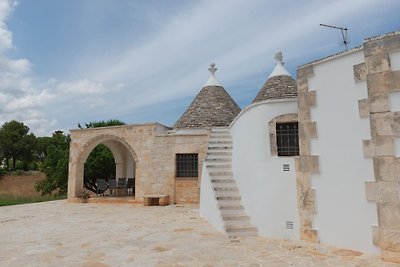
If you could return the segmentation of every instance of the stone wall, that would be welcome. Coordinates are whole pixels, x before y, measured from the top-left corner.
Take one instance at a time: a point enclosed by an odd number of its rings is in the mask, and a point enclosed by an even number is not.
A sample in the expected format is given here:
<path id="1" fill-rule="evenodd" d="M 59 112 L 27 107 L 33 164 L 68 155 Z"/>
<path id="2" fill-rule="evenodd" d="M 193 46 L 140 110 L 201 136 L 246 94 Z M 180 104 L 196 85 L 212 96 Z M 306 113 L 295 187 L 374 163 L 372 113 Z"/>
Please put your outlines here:
<path id="1" fill-rule="evenodd" d="M 297 186 L 298 205 L 300 224 L 300 235 L 301 239 L 308 240 L 314 242 L 318 242 L 317 230 L 314 228 L 312 223 L 315 212 L 315 191 L 311 186 L 311 177 L 313 173 L 319 173 L 319 165 L 318 156 L 314 155 L 311 155 L 310 143 L 311 139 L 317 137 L 316 122 L 311 122 L 311 107 L 316 104 L 316 91 L 309 91 L 308 84 L 308 78 L 313 75 L 313 65 L 308 65 L 298 69 L 297 74 L 298 102 L 299 143 L 300 155 L 299 157 L 295 158 L 295 162 Z"/>
<path id="2" fill-rule="evenodd" d="M 363 46 L 364 50 L 365 62 L 354 67 L 355 80 L 366 81 L 368 88 L 368 98 L 359 101 L 359 105 L 360 117 L 370 117 L 371 139 L 367 140 L 363 140 L 364 156 L 373 158 L 375 182 L 366 182 L 366 194 L 367 200 L 377 202 L 379 226 L 372 228 L 372 232 L 374 244 L 380 246 L 383 259 L 400 263 L 400 158 L 396 157 L 396 149 L 395 144 L 400 137 L 400 111 L 391 110 L 390 99 L 393 92 L 400 91 L 400 70 L 391 70 L 390 53 L 396 52 L 400 52 L 400 32 L 396 32 L 379 37 L 366 40 Z"/>
<path id="3" fill-rule="evenodd" d="M 123 173 L 123 169 L 126 165 L 126 153 L 129 153 L 135 161 L 136 196 L 140 202 L 145 194 L 166 194 L 170 196 L 171 204 L 175 201 L 195 203 L 199 203 L 199 188 L 197 179 L 193 184 L 175 187 L 175 153 L 199 153 L 199 172 L 200 172 L 203 160 L 206 156 L 208 141 L 208 131 L 189 131 L 179 134 L 164 126 L 156 123 L 153 124 L 133 125 L 77 130 L 71 130 L 71 136 L 68 187 L 68 199 L 74 199 L 83 187 L 83 170 L 86 159 L 95 146 L 101 143 L 107 145 L 112 150 L 117 167 L 117 177 L 118 175 L 118 167 L 122 168 L 120 173 Z M 178 199 L 175 198 L 175 194 L 179 195 Z"/>

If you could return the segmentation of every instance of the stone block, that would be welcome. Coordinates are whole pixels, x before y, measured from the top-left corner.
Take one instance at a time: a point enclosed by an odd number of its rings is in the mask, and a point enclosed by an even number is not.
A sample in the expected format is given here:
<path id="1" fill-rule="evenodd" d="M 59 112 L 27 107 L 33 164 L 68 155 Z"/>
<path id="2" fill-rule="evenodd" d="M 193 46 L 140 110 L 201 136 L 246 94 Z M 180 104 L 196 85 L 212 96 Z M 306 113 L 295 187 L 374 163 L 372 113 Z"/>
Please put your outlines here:
<path id="1" fill-rule="evenodd" d="M 359 112 L 359 116 L 362 118 L 368 117 L 370 113 L 369 110 L 369 106 L 368 99 L 362 99 L 358 101 Z"/>
<path id="2" fill-rule="evenodd" d="M 366 81 L 366 74 L 367 76 L 366 70 L 366 66 L 365 62 L 358 64 L 353 66 L 353 68 L 354 78 L 356 82 Z"/>
<path id="3" fill-rule="evenodd" d="M 379 73 L 367 75 L 367 82 L 368 94 L 370 95 L 387 92 L 389 91 L 388 81 L 389 77 L 389 72 L 385 72 L 383 73 Z"/>
<path id="4" fill-rule="evenodd" d="M 398 182 L 389 182 L 381 181 L 383 182 L 378 182 L 379 186 L 379 201 L 382 203 L 400 203 L 400 183 Z"/>
<path id="5" fill-rule="evenodd" d="M 318 137 L 317 132 L 317 123 L 315 122 L 303 122 L 299 124 L 299 138 L 304 138 L 302 139 L 310 138 L 314 138 Z"/>
<path id="6" fill-rule="evenodd" d="M 368 100 L 369 102 L 369 111 L 370 113 L 385 112 L 389 112 L 390 110 L 389 94 L 387 93 L 378 93 L 376 94 L 370 95 Z"/>
<path id="7" fill-rule="evenodd" d="M 311 91 L 307 92 L 306 97 L 308 106 L 312 106 L 316 105 L 317 101 L 317 95 L 316 90 Z"/>
<path id="8" fill-rule="evenodd" d="M 392 120 L 393 114 L 389 112 L 386 112 L 382 113 L 377 113 L 371 114 L 370 120 L 371 134 L 374 136 L 378 136 L 376 135 L 382 136 L 386 135 L 388 136 L 393 135 L 392 124 Z"/>
<path id="9" fill-rule="evenodd" d="M 299 159 L 299 170 L 303 172 L 316 173 L 320 172 L 319 171 L 319 160 L 318 156 L 302 155 L 303 156 L 299 156 L 298 161 Z"/>
<path id="10" fill-rule="evenodd" d="M 388 34 L 380 38 L 376 39 L 367 40 L 363 45 L 364 49 L 364 55 L 367 57 L 375 54 L 379 54 L 392 51 L 392 50 L 396 50 L 400 49 L 400 36 L 397 32 L 392 34 Z"/>
<path id="11" fill-rule="evenodd" d="M 316 243 L 318 242 L 318 239 L 317 230 L 311 229 L 302 229 L 300 233 L 300 237 L 303 241 L 304 240 Z"/>
<path id="12" fill-rule="evenodd" d="M 372 201 L 377 202 L 378 200 L 379 186 L 377 182 L 367 181 L 366 183 L 365 181 L 366 197 L 368 201 Z"/>
<path id="13" fill-rule="evenodd" d="M 379 73 L 371 74 L 367 76 L 367 83 L 368 91 L 369 95 L 370 95 L 392 91 L 396 91 L 400 90 L 400 83 L 399 85 L 400 77 L 400 71 L 386 71 L 388 72 L 383 72 Z"/>
<path id="14" fill-rule="evenodd" d="M 363 151 L 364 157 L 374 157 L 375 155 L 375 146 L 373 141 L 371 140 L 363 140 Z"/>
<path id="15" fill-rule="evenodd" d="M 392 112 L 391 128 L 392 128 L 393 135 L 398 136 L 400 136 L 400 112 Z"/>
<path id="16" fill-rule="evenodd" d="M 378 158 L 374 158 L 374 169 L 375 177 L 377 181 L 385 181 L 389 182 L 391 181 L 396 182 L 400 181 L 400 160 L 399 158 L 391 157 L 380 157 Z"/>
<path id="17" fill-rule="evenodd" d="M 299 143 L 300 155 L 307 155 L 311 154 L 310 143 L 308 138 L 306 137 L 300 138 L 299 136 Z"/>
<path id="18" fill-rule="evenodd" d="M 393 156 L 395 155 L 394 138 L 391 136 L 377 136 L 373 139 L 375 146 L 375 155 L 378 156 Z"/>
<path id="19" fill-rule="evenodd" d="M 399 228 L 400 224 L 400 204 L 398 203 L 379 203 L 377 204 L 378 208 L 378 216 L 379 224 L 381 227 L 392 228 Z"/>
<path id="20" fill-rule="evenodd" d="M 314 74 L 313 71 L 313 65 L 311 64 L 298 68 L 297 71 L 297 82 L 298 90 L 299 92 L 308 91 L 308 78 L 312 76 Z"/>
<path id="21" fill-rule="evenodd" d="M 387 53 L 381 53 L 377 54 L 374 54 L 367 57 L 365 62 L 368 68 L 368 74 L 373 74 L 387 71 L 391 71 L 390 66 L 389 54 Z"/>
<path id="22" fill-rule="evenodd" d="M 393 229 L 381 228 L 381 241 L 380 245 L 382 249 L 391 251 L 400 252 L 400 229 Z"/>
<path id="23" fill-rule="evenodd" d="M 307 211 L 311 213 L 315 213 L 315 190 L 311 188 L 304 187 L 301 191 L 299 197 L 299 209 L 305 211 Z"/>
<path id="24" fill-rule="evenodd" d="M 308 95 L 306 92 L 299 92 L 298 97 L 298 120 L 299 122 L 306 121 L 310 121 L 310 117 L 311 117 Z"/>
<path id="25" fill-rule="evenodd" d="M 376 226 L 372 226 L 372 232 L 373 240 L 373 244 L 376 246 L 380 246 L 381 238 L 381 232 L 380 227 Z"/>

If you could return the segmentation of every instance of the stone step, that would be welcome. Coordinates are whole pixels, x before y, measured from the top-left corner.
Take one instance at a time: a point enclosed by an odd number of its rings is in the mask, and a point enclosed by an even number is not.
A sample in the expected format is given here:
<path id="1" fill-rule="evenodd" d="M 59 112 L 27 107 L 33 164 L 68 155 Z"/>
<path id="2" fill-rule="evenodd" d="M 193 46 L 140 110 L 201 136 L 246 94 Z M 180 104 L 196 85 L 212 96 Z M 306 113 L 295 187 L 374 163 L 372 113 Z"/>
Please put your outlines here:
<path id="1" fill-rule="evenodd" d="M 244 214 L 242 215 L 228 215 L 222 216 L 222 219 L 226 222 L 232 221 L 245 220 L 250 220 L 250 217 Z"/>
<path id="2" fill-rule="evenodd" d="M 217 158 L 209 158 L 207 157 L 205 161 L 206 163 L 215 164 L 220 164 L 220 163 L 224 164 L 229 163 L 230 165 L 231 161 L 231 157 L 229 156 L 230 157 L 221 158 L 223 157 Z"/>
<path id="3" fill-rule="evenodd" d="M 240 196 L 239 199 L 235 199 L 221 200 L 217 200 L 218 205 L 219 207 L 236 206 L 241 206 Z M 226 198 L 225 196 L 224 198 Z"/>
<path id="4" fill-rule="evenodd" d="M 210 162 L 214 161 L 221 160 L 225 161 L 230 162 L 232 161 L 231 157 L 233 157 L 229 154 L 207 154 L 206 161 L 209 160 Z"/>
<path id="5" fill-rule="evenodd" d="M 214 191 L 215 196 L 216 198 L 221 197 L 240 197 L 239 192 L 240 191 Z"/>
<path id="6" fill-rule="evenodd" d="M 222 217 L 229 216 L 245 216 L 244 209 L 236 208 L 227 208 L 223 209 L 219 208 L 220 212 Z"/>
<path id="7" fill-rule="evenodd" d="M 225 221 L 225 227 L 251 227 L 250 219 L 247 219 L 243 220 L 235 220 Z"/>
<path id="8" fill-rule="evenodd" d="M 232 183 L 213 183 L 212 185 L 214 189 L 214 191 L 239 191 L 237 187 L 236 186 L 235 182 L 230 182 Z"/>
<path id="9" fill-rule="evenodd" d="M 230 156 L 230 157 L 232 156 L 232 152 L 230 151 L 220 151 L 210 150 L 212 151 L 208 151 L 207 156 Z"/>
<path id="10" fill-rule="evenodd" d="M 231 140 L 217 140 L 213 141 L 209 141 L 209 145 L 231 145 L 233 144 Z"/>
<path id="11" fill-rule="evenodd" d="M 238 189 L 235 185 L 231 186 L 227 185 L 225 186 L 218 186 L 214 187 L 214 191 L 237 191 L 238 193 Z"/>
<path id="12" fill-rule="evenodd" d="M 215 185 L 220 183 L 221 184 L 235 184 L 235 180 L 232 178 L 218 178 L 216 177 L 211 179 L 211 182 Z"/>
<path id="13" fill-rule="evenodd" d="M 231 167 L 231 161 L 233 161 L 229 158 L 220 158 L 216 159 L 206 159 L 206 164 L 210 165 L 211 167 L 213 164 L 218 165 L 230 165 Z"/>
<path id="14" fill-rule="evenodd" d="M 226 135 L 221 134 L 219 135 L 214 135 L 210 136 L 209 141 L 217 141 L 221 140 L 226 141 L 232 141 L 232 137 L 230 135 L 226 134 Z"/>
<path id="15" fill-rule="evenodd" d="M 231 179 L 229 180 L 217 180 L 214 182 L 212 182 L 212 186 L 215 188 L 220 187 L 227 187 L 234 188 L 236 187 L 235 180 Z"/>
<path id="16" fill-rule="evenodd" d="M 212 146 L 208 146 L 208 150 L 210 151 L 221 152 L 229 151 L 229 152 L 231 151 L 233 147 L 231 146 L 222 146 L 210 145 Z"/>
<path id="17" fill-rule="evenodd" d="M 211 171 L 213 172 L 209 172 L 209 174 L 212 178 L 217 177 L 229 177 L 233 178 L 233 172 L 231 171 Z"/>
<path id="18" fill-rule="evenodd" d="M 239 204 L 240 205 L 232 204 L 221 204 L 221 206 L 218 202 L 218 208 L 221 210 L 244 210 L 244 207 L 243 206 Z"/>
<path id="19" fill-rule="evenodd" d="M 239 196 L 229 196 L 227 197 L 217 197 L 217 201 L 240 201 L 241 199 L 241 197 Z"/>
<path id="20" fill-rule="evenodd" d="M 216 164 L 213 163 L 213 165 L 207 165 L 207 167 L 210 172 L 221 171 L 228 172 L 232 170 L 232 166 L 229 164 L 228 166 L 226 163 Z"/>
<path id="21" fill-rule="evenodd" d="M 250 226 L 228 226 L 230 227 L 226 227 L 225 230 L 229 237 L 236 237 L 253 236 L 257 236 L 257 228 Z"/>

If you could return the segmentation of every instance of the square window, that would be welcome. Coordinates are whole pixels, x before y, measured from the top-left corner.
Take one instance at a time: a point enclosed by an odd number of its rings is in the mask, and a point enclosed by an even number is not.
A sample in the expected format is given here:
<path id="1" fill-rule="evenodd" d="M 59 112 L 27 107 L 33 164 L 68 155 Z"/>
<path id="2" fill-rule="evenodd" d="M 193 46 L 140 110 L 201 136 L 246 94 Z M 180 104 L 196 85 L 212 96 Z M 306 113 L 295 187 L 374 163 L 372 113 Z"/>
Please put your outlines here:
<path id="1" fill-rule="evenodd" d="M 298 127 L 298 123 L 296 122 L 293 122 L 289 123 L 277 123 L 276 125 L 277 147 L 278 152 L 278 156 L 298 156 L 299 154 L 299 146 Z"/>
<path id="2" fill-rule="evenodd" d="M 198 154 L 176 154 L 176 177 L 179 178 L 189 178 L 198 177 Z"/>

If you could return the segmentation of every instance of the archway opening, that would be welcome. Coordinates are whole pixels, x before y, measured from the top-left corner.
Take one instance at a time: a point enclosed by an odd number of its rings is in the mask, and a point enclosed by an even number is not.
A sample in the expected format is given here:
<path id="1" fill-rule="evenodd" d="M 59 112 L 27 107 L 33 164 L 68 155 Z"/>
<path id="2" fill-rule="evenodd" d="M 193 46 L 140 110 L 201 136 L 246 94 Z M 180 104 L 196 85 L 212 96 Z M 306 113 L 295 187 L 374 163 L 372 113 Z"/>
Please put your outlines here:
<path id="1" fill-rule="evenodd" d="M 115 140 L 104 140 L 106 141 L 99 142 L 90 152 L 83 165 L 83 186 L 87 189 L 95 193 L 99 196 L 135 196 L 135 185 L 136 163 L 130 150 L 123 144 Z"/>
<path id="2" fill-rule="evenodd" d="M 98 180 L 104 180 L 107 184 L 109 179 L 115 179 L 116 170 L 115 161 L 112 153 L 110 149 L 106 146 L 102 144 L 99 144 L 92 150 L 84 164 L 84 187 L 89 190 L 93 192 L 97 193 L 104 190 L 98 188 Z"/>

